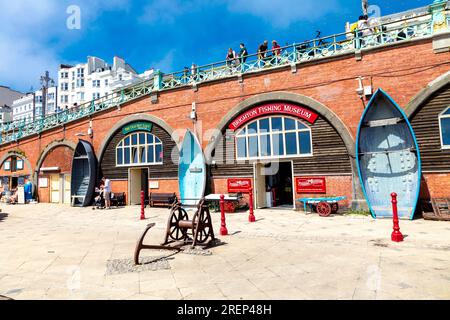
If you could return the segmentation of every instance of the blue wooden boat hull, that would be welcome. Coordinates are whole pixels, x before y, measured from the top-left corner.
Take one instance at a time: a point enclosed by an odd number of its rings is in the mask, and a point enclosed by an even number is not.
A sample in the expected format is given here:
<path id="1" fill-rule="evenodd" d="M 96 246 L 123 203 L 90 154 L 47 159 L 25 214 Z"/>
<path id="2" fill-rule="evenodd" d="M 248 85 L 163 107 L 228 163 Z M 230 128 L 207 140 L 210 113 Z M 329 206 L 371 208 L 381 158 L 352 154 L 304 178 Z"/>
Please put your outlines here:
<path id="1" fill-rule="evenodd" d="M 189 130 L 188 130 L 185 135 L 180 151 L 179 166 L 179 187 L 180 199 L 183 205 L 192 206 L 197 205 L 204 196 L 206 181 L 206 164 L 201 145 L 196 136 Z"/>
<path id="2" fill-rule="evenodd" d="M 92 202 L 96 184 L 97 160 L 92 146 L 88 141 L 80 140 L 75 150 L 72 162 L 71 191 L 71 196 L 83 196 L 82 201 L 76 201 L 75 205 L 84 207 L 89 206 Z"/>
<path id="3" fill-rule="evenodd" d="M 359 125 L 356 144 L 358 172 L 364 193 L 373 217 L 378 218 L 388 218 L 393 216 L 391 199 L 391 195 L 394 191 L 398 196 L 398 213 L 400 218 L 407 219 L 413 219 L 419 198 L 421 178 L 421 162 L 419 149 L 415 135 L 408 119 L 399 106 L 381 88 L 374 95 L 363 114 Z"/>

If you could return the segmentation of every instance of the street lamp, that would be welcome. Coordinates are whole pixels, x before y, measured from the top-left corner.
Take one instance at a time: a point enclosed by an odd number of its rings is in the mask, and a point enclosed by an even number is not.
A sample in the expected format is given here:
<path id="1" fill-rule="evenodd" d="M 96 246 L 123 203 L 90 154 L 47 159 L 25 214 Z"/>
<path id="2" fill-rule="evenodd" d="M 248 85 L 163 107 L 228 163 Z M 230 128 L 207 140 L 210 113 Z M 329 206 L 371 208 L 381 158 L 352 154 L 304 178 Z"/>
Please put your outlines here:
<path id="1" fill-rule="evenodd" d="M 42 86 L 42 105 L 41 116 L 42 120 L 45 117 L 47 104 L 47 95 L 48 89 L 49 87 L 53 87 L 55 84 L 54 80 L 49 76 L 49 71 L 46 71 L 44 75 L 40 77 L 40 82 Z"/>

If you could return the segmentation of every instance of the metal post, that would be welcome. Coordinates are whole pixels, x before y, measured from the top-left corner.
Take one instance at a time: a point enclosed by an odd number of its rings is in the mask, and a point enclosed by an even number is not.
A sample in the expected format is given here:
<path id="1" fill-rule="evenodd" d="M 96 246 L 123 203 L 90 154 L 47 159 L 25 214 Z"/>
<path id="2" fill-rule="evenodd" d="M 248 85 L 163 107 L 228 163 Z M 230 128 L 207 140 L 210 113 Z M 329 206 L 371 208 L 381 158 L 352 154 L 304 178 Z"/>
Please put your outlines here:
<path id="1" fill-rule="evenodd" d="M 220 233 L 223 237 L 224 236 L 228 235 L 228 231 L 226 226 L 225 209 L 225 197 L 226 196 L 222 195 L 220 197 L 220 202 L 221 220 L 221 226 Z"/>
<path id="2" fill-rule="evenodd" d="M 391 194 L 392 199 L 393 211 L 393 228 L 394 230 L 391 236 L 391 240 L 395 242 L 399 242 L 403 241 L 403 236 L 401 232 L 400 231 L 398 214 L 397 201 L 397 195 L 395 192 Z"/>
<path id="3" fill-rule="evenodd" d="M 140 220 L 145 220 L 145 200 L 144 191 L 141 191 L 141 211 Z"/>
<path id="4" fill-rule="evenodd" d="M 251 187 L 249 190 L 249 222 L 255 222 L 256 220 L 255 216 L 254 215 L 253 196 L 253 190 Z"/>

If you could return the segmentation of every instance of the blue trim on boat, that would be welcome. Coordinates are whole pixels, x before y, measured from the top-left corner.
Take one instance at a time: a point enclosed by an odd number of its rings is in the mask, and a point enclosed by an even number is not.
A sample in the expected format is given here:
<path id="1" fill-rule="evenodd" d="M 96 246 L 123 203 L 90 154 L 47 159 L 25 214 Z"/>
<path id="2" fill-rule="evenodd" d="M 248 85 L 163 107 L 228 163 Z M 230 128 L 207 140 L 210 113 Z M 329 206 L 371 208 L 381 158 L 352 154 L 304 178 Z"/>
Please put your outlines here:
<path id="1" fill-rule="evenodd" d="M 400 113 L 404 119 L 409 129 L 414 142 L 416 148 L 418 171 L 418 182 L 417 187 L 416 198 L 415 203 L 412 210 L 410 220 L 413 220 L 417 207 L 420 195 L 421 184 L 422 170 L 422 165 L 419 147 L 416 136 L 408 118 L 401 107 L 394 101 L 390 95 L 380 88 L 379 88 L 372 97 L 366 107 L 361 117 L 358 127 L 356 141 L 356 156 L 358 173 L 362 189 L 370 210 L 372 217 L 376 219 L 377 217 L 372 207 L 367 194 L 364 182 L 362 178 L 361 168 L 360 161 L 359 146 L 360 136 L 363 123 L 368 111 L 376 98 L 380 93 L 386 96 L 393 105 Z"/>

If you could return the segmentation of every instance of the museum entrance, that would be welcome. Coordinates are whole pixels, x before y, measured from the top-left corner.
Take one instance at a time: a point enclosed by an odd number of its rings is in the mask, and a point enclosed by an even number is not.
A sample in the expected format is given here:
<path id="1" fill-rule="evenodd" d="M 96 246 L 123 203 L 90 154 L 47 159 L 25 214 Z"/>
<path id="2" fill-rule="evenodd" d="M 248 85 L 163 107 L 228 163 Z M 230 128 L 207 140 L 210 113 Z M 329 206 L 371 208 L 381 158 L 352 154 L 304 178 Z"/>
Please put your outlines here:
<path id="1" fill-rule="evenodd" d="M 140 194 L 142 189 L 144 191 L 145 201 L 148 202 L 148 194 L 149 186 L 148 182 L 149 176 L 149 172 L 148 168 L 130 168 L 128 177 L 129 203 L 131 205 L 139 205 L 141 202 L 141 198 Z"/>
<path id="2" fill-rule="evenodd" d="M 288 161 L 284 162 L 255 163 L 254 168 L 255 192 L 256 208 L 287 208 L 291 209 L 294 208 L 293 179 L 293 166 L 292 161 Z"/>

